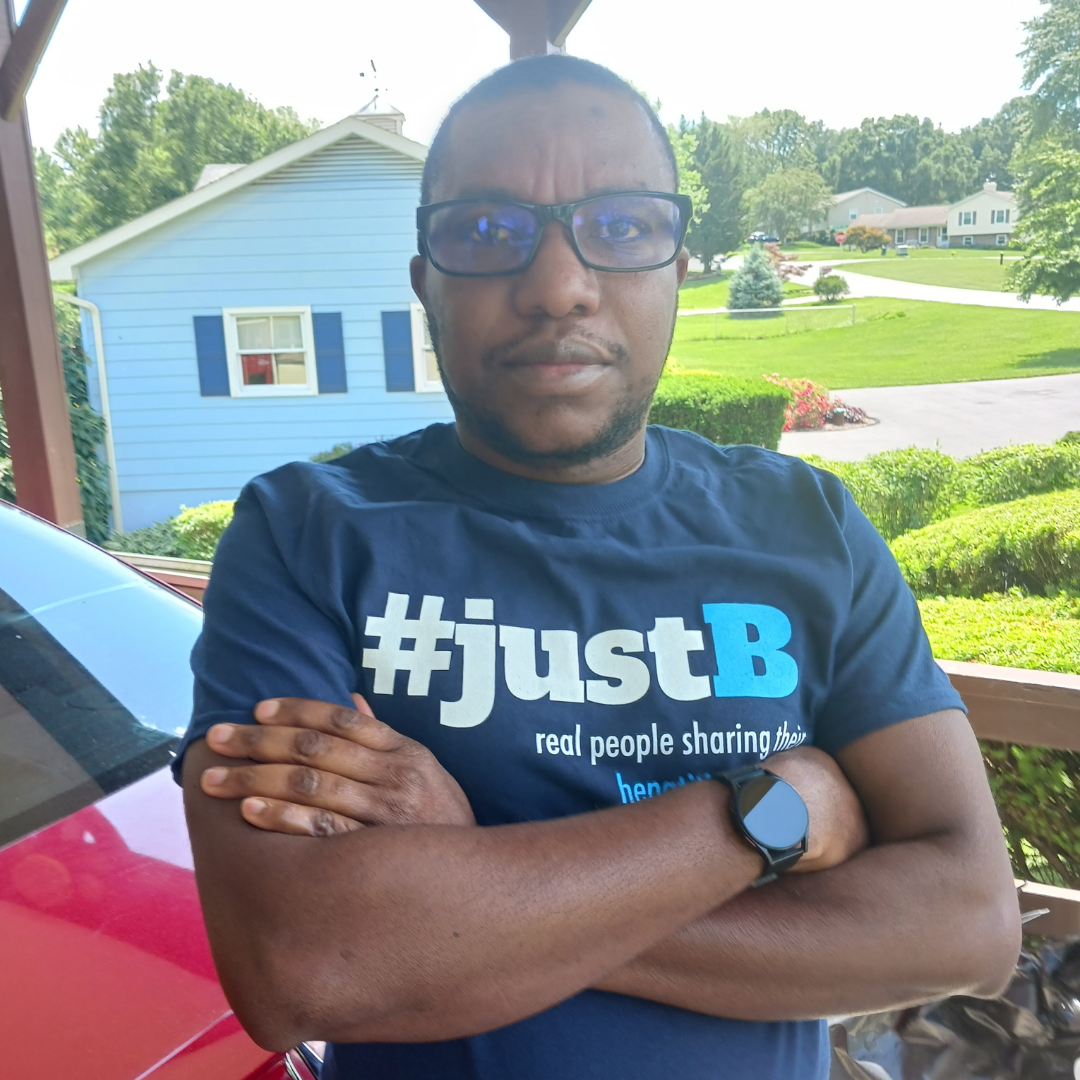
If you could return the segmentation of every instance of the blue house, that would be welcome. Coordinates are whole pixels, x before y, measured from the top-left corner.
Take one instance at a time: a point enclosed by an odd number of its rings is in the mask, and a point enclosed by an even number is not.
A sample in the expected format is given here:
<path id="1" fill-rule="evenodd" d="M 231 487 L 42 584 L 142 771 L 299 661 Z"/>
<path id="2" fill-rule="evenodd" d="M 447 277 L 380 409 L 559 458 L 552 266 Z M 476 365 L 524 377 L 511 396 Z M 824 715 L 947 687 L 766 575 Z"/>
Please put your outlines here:
<path id="1" fill-rule="evenodd" d="M 401 135 L 402 115 L 369 108 L 248 166 L 207 166 L 196 190 L 51 261 L 51 275 L 57 281 L 75 279 L 81 302 L 93 403 L 107 413 L 119 500 L 113 516 L 127 530 L 163 520 L 185 505 L 235 497 L 246 480 L 259 473 L 346 442 L 356 444 L 393 437 L 452 415 L 437 372 L 424 317 L 409 284 L 408 263 L 416 248 L 415 214 L 425 147 Z"/>

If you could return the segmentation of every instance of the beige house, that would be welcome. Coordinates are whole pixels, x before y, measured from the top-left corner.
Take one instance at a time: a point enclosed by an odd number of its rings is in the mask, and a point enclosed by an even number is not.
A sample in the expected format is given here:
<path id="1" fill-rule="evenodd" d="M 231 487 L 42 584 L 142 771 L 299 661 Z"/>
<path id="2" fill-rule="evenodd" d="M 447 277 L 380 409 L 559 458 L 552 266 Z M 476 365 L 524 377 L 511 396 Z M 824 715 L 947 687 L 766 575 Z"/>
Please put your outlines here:
<path id="1" fill-rule="evenodd" d="M 850 224 L 880 229 L 888 234 L 893 245 L 924 246 L 944 247 L 949 245 L 948 219 L 950 208 L 944 205 L 932 206 L 902 207 L 887 213 L 877 214 L 863 214 Z"/>
<path id="2" fill-rule="evenodd" d="M 884 214 L 907 205 L 903 202 L 867 186 L 835 195 L 823 221 L 815 222 L 811 231 L 842 231 L 855 222 L 861 215 L 874 214 Z"/>
<path id="3" fill-rule="evenodd" d="M 1014 193 L 997 190 L 996 182 L 986 182 L 981 191 L 948 207 L 948 226 L 951 247 L 1004 248 L 1008 243 L 1016 227 L 1017 219 L 1017 201 Z"/>

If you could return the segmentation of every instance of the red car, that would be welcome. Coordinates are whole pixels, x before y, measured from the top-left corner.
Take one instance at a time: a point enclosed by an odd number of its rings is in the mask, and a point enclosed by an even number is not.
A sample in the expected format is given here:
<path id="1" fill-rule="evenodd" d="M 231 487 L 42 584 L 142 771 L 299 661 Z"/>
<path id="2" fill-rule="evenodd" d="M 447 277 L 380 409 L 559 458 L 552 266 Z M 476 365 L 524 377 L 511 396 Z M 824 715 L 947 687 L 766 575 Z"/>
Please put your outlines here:
<path id="1" fill-rule="evenodd" d="M 167 768 L 191 707 L 189 652 L 202 624 L 200 606 L 83 540 L 0 502 L 0 1041 L 3 1077 L 74 1080 L 313 1080 L 319 1059 L 307 1046 L 282 1056 L 259 1049 L 240 1028 L 218 984 L 203 926 L 181 798 Z"/>

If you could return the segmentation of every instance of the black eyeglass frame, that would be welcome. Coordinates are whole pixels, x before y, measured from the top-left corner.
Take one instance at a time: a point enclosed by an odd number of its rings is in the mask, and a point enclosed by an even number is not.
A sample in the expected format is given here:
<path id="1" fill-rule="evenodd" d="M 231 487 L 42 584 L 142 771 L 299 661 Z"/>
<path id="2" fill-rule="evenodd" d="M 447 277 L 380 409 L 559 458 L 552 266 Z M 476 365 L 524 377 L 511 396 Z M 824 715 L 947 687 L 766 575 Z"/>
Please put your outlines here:
<path id="1" fill-rule="evenodd" d="M 553 220 L 565 226 L 573 250 L 584 266 L 597 271 L 620 273 L 636 273 L 659 269 L 676 261 L 682 248 L 692 215 L 692 199 L 688 196 L 676 193 L 641 190 L 631 190 L 601 194 L 561 204 L 530 204 L 512 200 L 475 198 L 450 200 L 422 205 L 417 208 L 418 252 L 442 274 L 459 277 L 482 277 L 505 276 L 524 272 L 531 266 L 540 245 L 546 225 Z M 486 272 L 476 272 L 448 270 L 439 264 L 432 255 L 425 236 L 428 220 L 436 211 L 450 206 L 482 203 L 486 202 L 521 208 L 532 212 L 539 224 L 531 251 L 523 264 L 515 269 Z M 573 227 L 573 215 L 582 206 L 620 196 L 629 196 L 661 198 L 676 205 L 680 212 L 680 229 L 674 252 L 671 257 L 662 262 L 641 267 L 614 267 L 598 265 L 586 259 L 579 246 Z"/>

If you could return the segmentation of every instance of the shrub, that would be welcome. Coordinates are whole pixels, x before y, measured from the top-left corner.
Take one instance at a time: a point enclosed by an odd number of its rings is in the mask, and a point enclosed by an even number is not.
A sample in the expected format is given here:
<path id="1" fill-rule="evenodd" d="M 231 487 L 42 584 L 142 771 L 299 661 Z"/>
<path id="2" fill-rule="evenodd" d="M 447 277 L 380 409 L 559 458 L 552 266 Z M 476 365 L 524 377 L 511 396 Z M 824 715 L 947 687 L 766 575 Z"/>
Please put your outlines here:
<path id="1" fill-rule="evenodd" d="M 1052 445 L 1030 444 L 1000 448 L 977 455 L 961 462 L 958 478 L 958 495 L 962 500 L 980 506 L 1011 501 L 1034 494 L 1080 486 L 1080 444 L 1060 442 Z"/>
<path id="2" fill-rule="evenodd" d="M 222 534 L 232 518 L 234 503 L 231 499 L 205 503 L 192 508 L 181 507 L 181 513 L 173 519 L 181 555 L 185 558 L 211 560 Z"/>
<path id="3" fill-rule="evenodd" d="M 1074 430 L 1068 432 L 1056 441 L 1057 444 L 1074 445 L 1080 445 L 1080 430 Z"/>
<path id="4" fill-rule="evenodd" d="M 760 244 L 752 244 L 749 252 L 745 255 L 742 267 L 733 275 L 730 282 L 728 307 L 732 310 L 746 310 L 778 307 L 783 297 L 783 284 L 773 268 L 768 255 Z"/>
<path id="5" fill-rule="evenodd" d="M 912 529 L 918 529 L 946 515 L 952 503 L 955 471 L 954 460 L 938 451 L 910 448 L 905 450 L 885 451 L 855 462 L 828 461 L 814 456 L 807 456 L 806 461 L 836 474 L 849 489 L 856 503 L 883 536 L 890 540 Z"/>
<path id="6" fill-rule="evenodd" d="M 355 448 L 352 443 L 346 442 L 335 444 L 330 450 L 317 453 L 311 456 L 309 460 L 316 463 L 322 463 L 330 461 L 350 453 Z"/>
<path id="7" fill-rule="evenodd" d="M 908 583 L 919 596 L 938 595 L 980 596 L 992 592 L 1005 592 L 1016 585 L 1035 595 L 1080 586 L 1080 489 L 1031 496 L 1014 502 L 981 508 L 932 525 L 893 540 L 893 551 Z"/>
<path id="8" fill-rule="evenodd" d="M 1044 748 L 1007 745 L 990 741 L 981 744 L 989 780 L 1000 814 L 1016 875 L 1070 888 L 1080 888 L 1080 754 Z M 1055 671 L 1080 673 L 1080 599 L 1063 595 L 1050 598 L 1021 596 L 1014 593 L 980 599 L 936 598 L 919 601 L 923 621 L 935 654 L 940 658 Z"/>
<path id="9" fill-rule="evenodd" d="M 838 274 L 830 273 L 818 277 L 814 284 L 813 288 L 815 295 L 827 302 L 836 302 L 850 291 L 845 278 Z"/>
<path id="10" fill-rule="evenodd" d="M 123 533 L 113 533 L 103 545 L 107 549 L 114 551 L 166 557 L 181 558 L 185 557 L 175 527 L 175 519 L 169 519 L 149 526 Z"/>
<path id="11" fill-rule="evenodd" d="M 874 227 L 863 225 L 856 225 L 846 230 L 844 245 L 850 248 L 857 248 L 864 252 L 892 243 L 888 233 Z"/>
<path id="12" fill-rule="evenodd" d="M 764 377 L 767 381 L 787 389 L 791 394 L 791 399 L 786 407 L 783 431 L 800 430 L 815 430 L 823 427 L 827 416 L 831 415 L 833 408 L 828 392 L 823 386 L 806 379 L 787 379 L 775 373 Z"/>
<path id="13" fill-rule="evenodd" d="M 777 449 L 784 421 L 785 408 L 791 399 L 789 392 L 762 379 L 739 378 L 705 371 L 676 371 L 665 371 L 659 382 L 649 415 L 650 422 L 693 431 L 719 444 L 752 444 Z"/>

